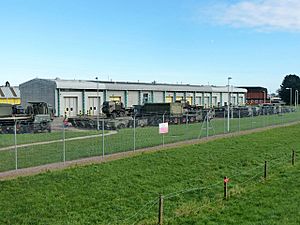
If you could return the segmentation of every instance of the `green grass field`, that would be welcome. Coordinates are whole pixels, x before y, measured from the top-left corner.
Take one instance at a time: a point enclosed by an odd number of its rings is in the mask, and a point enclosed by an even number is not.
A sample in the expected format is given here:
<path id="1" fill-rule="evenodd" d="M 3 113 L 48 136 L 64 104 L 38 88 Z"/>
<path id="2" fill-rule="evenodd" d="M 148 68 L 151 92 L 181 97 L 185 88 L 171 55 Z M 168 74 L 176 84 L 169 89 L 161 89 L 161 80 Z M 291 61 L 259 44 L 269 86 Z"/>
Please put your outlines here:
<path id="1" fill-rule="evenodd" d="M 167 150 L 154 153 L 145 153 L 135 157 L 115 161 L 103 164 L 81 167 L 21 178 L 14 180 L 0 182 L 0 224 L 47 224 L 51 225 L 84 224 L 156 224 L 157 220 L 158 196 L 161 192 L 165 197 L 164 204 L 165 224 L 300 224 L 299 205 L 300 190 L 299 185 L 299 176 L 300 163 L 296 162 L 296 166 L 291 166 L 291 150 L 295 149 L 299 155 L 300 135 L 300 125 L 294 125 L 289 127 L 273 129 L 263 132 L 238 137 L 222 139 L 216 141 Z M 230 180 L 229 185 L 230 198 L 226 201 L 222 200 L 223 176 L 228 176 Z M 268 160 L 268 181 L 262 181 L 264 160 Z"/>
<path id="2" fill-rule="evenodd" d="M 163 144 L 163 137 L 158 132 L 158 127 L 138 127 L 136 130 L 136 138 L 134 144 L 134 129 L 120 129 L 117 134 L 104 137 L 104 154 L 106 155 L 118 152 L 132 151 L 136 146 L 136 149 L 161 145 Z M 21 147 L 18 148 L 18 168 L 22 168 L 63 161 L 63 142 L 58 142 L 49 144 Z M 279 115 L 262 116 L 237 119 L 231 119 L 231 132 L 246 130 L 273 125 L 286 123 L 299 120 L 300 116 L 300 112 L 295 112 Z M 98 156 L 102 156 L 103 151 L 102 144 L 102 137 L 96 137 L 82 140 L 74 140 L 66 142 L 66 160 L 73 160 L 87 157 Z M 171 125 L 168 134 L 164 136 L 164 144 L 206 137 L 206 123 L 192 123 L 191 124 Z M 63 132 L 51 132 L 53 133 L 29 134 L 21 134 L 17 135 L 18 144 L 25 144 L 45 141 L 62 140 Z M 11 150 L 0 151 L 0 172 L 15 169 L 15 151 L 13 147 Z M 208 130 L 208 136 L 225 133 L 226 127 L 226 120 L 222 119 L 213 119 L 210 125 L 211 129 Z M 101 135 L 102 131 L 70 131 L 67 129 L 66 134 L 66 138 L 79 137 L 97 134 Z M 14 145 L 14 139 L 13 135 L 0 135 L 0 148 Z"/>

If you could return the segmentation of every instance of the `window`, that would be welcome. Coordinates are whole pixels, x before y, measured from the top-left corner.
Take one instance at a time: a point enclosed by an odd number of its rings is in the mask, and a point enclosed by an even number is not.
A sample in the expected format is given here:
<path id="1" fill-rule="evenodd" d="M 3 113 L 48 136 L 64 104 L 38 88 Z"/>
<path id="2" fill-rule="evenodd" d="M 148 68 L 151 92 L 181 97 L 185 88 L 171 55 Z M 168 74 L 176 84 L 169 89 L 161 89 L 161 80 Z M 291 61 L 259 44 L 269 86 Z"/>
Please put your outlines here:
<path id="1" fill-rule="evenodd" d="M 109 99 L 111 101 L 121 102 L 121 96 L 110 96 Z"/>

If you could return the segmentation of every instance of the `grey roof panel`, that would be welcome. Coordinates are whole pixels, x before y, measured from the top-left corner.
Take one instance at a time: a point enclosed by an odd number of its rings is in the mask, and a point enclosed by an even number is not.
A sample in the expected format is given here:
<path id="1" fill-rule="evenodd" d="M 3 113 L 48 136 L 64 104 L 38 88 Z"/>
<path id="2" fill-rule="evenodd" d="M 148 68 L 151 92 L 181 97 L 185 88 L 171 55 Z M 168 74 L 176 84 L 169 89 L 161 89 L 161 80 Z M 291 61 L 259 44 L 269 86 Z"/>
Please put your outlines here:
<path id="1" fill-rule="evenodd" d="M 1 96 L 0 97 L 1 98 L 20 98 L 20 92 L 18 87 L 9 87 L 4 86 L 0 87 L 2 92 Z M 13 92 L 11 90 L 12 88 Z M 3 93 L 4 96 L 2 96 Z"/>
<path id="2" fill-rule="evenodd" d="M 147 83 L 125 82 L 115 82 L 99 81 L 98 86 L 99 90 L 131 90 L 154 91 L 166 91 L 189 92 L 227 92 L 228 88 L 223 86 L 209 86 L 181 84 L 173 84 Z M 97 81 L 79 80 L 69 80 L 55 79 L 51 81 L 56 83 L 57 88 L 62 89 L 93 89 L 93 90 L 97 89 Z M 231 88 L 231 91 L 235 92 L 246 93 L 247 91 L 246 89 L 233 87 L 235 88 Z"/>

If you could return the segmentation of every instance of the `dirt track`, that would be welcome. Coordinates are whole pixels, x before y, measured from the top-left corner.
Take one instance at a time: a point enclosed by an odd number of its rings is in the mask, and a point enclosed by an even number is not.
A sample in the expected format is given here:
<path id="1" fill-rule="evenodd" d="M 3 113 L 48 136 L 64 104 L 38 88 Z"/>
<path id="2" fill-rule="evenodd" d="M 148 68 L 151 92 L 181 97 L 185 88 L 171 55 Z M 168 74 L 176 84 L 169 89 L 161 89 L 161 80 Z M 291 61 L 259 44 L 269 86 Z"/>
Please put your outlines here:
<path id="1" fill-rule="evenodd" d="M 279 127 L 284 127 L 292 125 L 300 124 L 300 121 L 294 122 L 281 125 L 278 125 L 261 128 L 226 134 L 222 134 L 208 137 L 208 138 L 197 139 L 185 141 L 178 142 L 164 145 L 164 146 L 158 146 L 140 149 L 134 151 L 118 153 L 107 155 L 104 158 L 99 156 L 87 158 L 80 159 L 71 161 L 55 163 L 40 166 L 21 169 L 10 171 L 0 173 L 0 180 L 13 179 L 22 176 L 27 176 L 42 173 L 47 171 L 51 171 L 80 166 L 92 164 L 96 164 L 111 161 L 129 157 L 139 155 L 144 152 L 152 152 L 159 151 L 182 146 L 207 142 L 223 138 L 243 135 L 268 130 Z"/>

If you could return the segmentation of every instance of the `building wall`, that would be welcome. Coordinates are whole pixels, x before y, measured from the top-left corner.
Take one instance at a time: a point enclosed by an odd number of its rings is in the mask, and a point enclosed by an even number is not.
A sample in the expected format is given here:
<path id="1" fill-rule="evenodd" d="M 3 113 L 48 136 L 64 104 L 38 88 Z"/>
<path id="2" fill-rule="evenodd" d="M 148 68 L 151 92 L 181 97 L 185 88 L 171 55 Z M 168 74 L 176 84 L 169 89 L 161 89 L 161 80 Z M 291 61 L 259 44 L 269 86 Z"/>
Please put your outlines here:
<path id="1" fill-rule="evenodd" d="M 164 92 L 162 92 L 154 91 L 153 94 L 153 101 L 154 103 L 163 102 L 164 100 Z"/>
<path id="2" fill-rule="evenodd" d="M 41 79 L 35 79 L 28 82 L 22 83 L 19 87 L 21 95 L 21 103 L 23 107 L 27 107 L 29 101 L 39 101 L 46 102 L 54 107 L 56 107 L 55 102 L 56 102 L 55 95 L 56 84 L 52 81 Z"/>
<path id="3" fill-rule="evenodd" d="M 8 104 L 17 105 L 21 104 L 21 99 L 19 98 L 0 98 L 0 104 Z"/>
<path id="4" fill-rule="evenodd" d="M 137 91 L 128 91 L 128 106 L 137 105 L 139 102 L 139 92 Z"/>
<path id="5" fill-rule="evenodd" d="M 35 79 L 20 85 L 21 96 L 25 104 L 27 101 L 44 101 L 54 106 L 56 110 L 56 115 L 63 116 L 67 110 L 65 98 L 68 98 L 68 110 L 73 109 L 72 114 L 87 114 L 88 109 L 91 107 L 89 98 L 97 98 L 97 93 L 96 88 L 98 85 L 99 91 L 99 98 L 102 106 L 104 100 L 105 101 L 115 99 L 117 98 L 125 104 L 125 106 L 129 107 L 133 105 L 142 104 L 145 96 L 144 94 L 148 94 L 148 102 L 173 102 L 180 99 L 187 100 L 192 104 L 209 107 L 213 106 L 217 107 L 219 102 L 221 106 L 228 102 L 228 92 L 226 87 L 214 87 L 210 89 L 213 91 L 200 91 L 199 86 L 195 87 L 195 91 L 192 92 L 193 86 L 180 87 L 182 90 L 178 87 L 173 85 L 163 85 L 166 90 L 155 90 L 162 87 L 155 85 L 144 85 L 143 88 L 135 90 L 130 89 L 130 85 L 125 84 L 121 85 L 110 84 L 109 88 L 103 84 L 96 85 L 94 82 L 62 81 L 58 81 L 58 83 L 52 80 Z M 239 93 L 239 94 L 231 92 L 231 96 L 234 97 L 234 105 L 245 103 L 245 93 Z M 135 88 L 139 88 L 138 84 Z M 187 91 L 183 91 L 185 87 Z M 210 88 L 204 88 L 207 90 Z M 200 88 L 204 89 L 202 86 Z"/>

